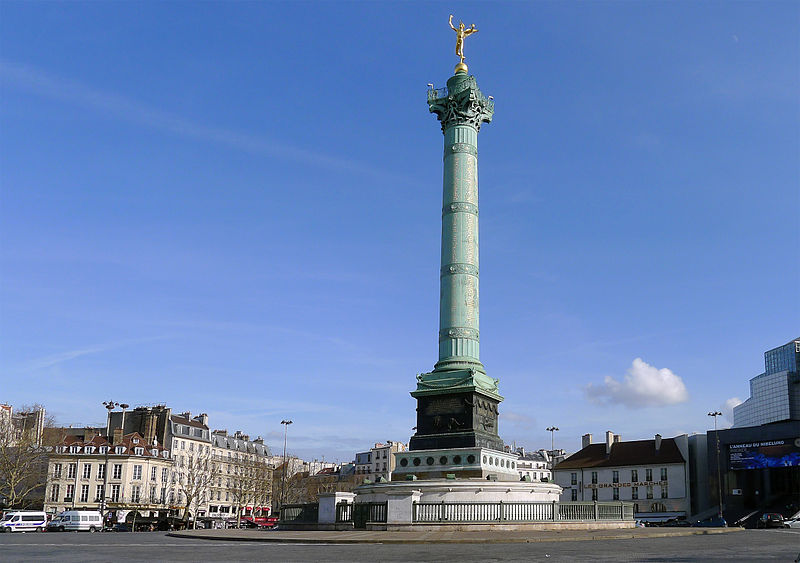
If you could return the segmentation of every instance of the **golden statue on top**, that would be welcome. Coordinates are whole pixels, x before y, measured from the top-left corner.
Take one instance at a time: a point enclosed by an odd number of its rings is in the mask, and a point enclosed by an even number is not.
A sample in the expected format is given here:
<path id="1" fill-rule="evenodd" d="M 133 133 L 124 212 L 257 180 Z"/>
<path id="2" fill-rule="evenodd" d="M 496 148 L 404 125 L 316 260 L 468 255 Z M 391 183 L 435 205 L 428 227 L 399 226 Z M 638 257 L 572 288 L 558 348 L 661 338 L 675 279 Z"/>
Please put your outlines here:
<path id="1" fill-rule="evenodd" d="M 463 46 L 464 38 L 478 31 L 474 23 L 469 27 L 466 27 L 462 20 L 460 21 L 457 29 L 453 24 L 453 15 L 451 14 L 449 18 L 449 25 L 457 34 L 456 48 L 455 50 L 456 54 L 460 59 L 460 63 L 456 65 L 456 73 L 460 70 L 467 71 L 467 66 L 464 62 L 465 57 L 463 51 Z"/>

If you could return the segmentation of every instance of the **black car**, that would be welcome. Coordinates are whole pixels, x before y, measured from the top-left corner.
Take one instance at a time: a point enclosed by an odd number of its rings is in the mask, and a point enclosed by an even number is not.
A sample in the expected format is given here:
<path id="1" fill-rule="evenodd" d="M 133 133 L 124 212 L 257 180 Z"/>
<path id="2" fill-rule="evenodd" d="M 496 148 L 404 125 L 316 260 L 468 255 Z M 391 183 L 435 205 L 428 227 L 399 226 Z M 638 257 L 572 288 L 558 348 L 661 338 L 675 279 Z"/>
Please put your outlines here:
<path id="1" fill-rule="evenodd" d="M 782 528 L 786 527 L 783 516 L 778 513 L 764 513 L 758 520 L 756 526 L 758 528 Z"/>

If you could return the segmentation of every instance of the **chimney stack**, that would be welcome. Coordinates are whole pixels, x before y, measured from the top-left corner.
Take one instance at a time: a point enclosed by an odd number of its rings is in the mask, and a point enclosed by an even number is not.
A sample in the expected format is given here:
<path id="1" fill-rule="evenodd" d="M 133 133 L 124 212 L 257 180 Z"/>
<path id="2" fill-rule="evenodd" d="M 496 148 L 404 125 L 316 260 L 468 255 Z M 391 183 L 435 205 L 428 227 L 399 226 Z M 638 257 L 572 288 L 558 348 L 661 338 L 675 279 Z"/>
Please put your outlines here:
<path id="1" fill-rule="evenodd" d="M 606 451 L 606 456 L 610 455 L 612 443 L 614 442 L 614 436 L 612 432 L 610 431 L 606 431 L 605 437 Z"/>
<path id="2" fill-rule="evenodd" d="M 592 434 L 588 433 L 582 436 L 582 449 L 592 444 Z"/>
<path id="3" fill-rule="evenodd" d="M 122 442 L 123 432 L 121 428 L 115 428 L 113 431 L 113 439 L 112 444 L 117 445 L 121 443 Z"/>
<path id="4" fill-rule="evenodd" d="M 206 413 L 202 413 L 197 416 L 193 419 L 199 422 L 205 426 L 208 426 L 208 416 Z"/>
<path id="5" fill-rule="evenodd" d="M 155 438 L 156 433 L 157 415 L 155 412 L 150 411 L 144 414 L 145 421 L 144 426 L 144 441 L 148 444 L 152 444 Z"/>
<path id="6" fill-rule="evenodd" d="M 662 440 L 662 436 L 660 434 L 656 434 L 655 437 L 655 450 L 657 454 L 660 450 Z"/>

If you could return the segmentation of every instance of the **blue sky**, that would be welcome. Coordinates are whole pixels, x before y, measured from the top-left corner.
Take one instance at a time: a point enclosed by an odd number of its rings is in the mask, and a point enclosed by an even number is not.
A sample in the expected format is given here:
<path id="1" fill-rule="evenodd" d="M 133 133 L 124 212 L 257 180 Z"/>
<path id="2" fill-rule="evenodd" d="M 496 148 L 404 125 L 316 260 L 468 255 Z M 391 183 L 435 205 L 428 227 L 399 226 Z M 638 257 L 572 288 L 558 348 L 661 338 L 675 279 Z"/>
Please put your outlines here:
<path id="1" fill-rule="evenodd" d="M 533 449 L 550 445 L 545 426 L 558 425 L 557 445 L 575 451 L 583 433 L 611 430 L 629 439 L 707 430 L 707 412 L 748 395 L 748 380 L 763 370 L 763 352 L 799 336 L 800 72 L 800 7 L 794 2 L 372 3 L 41 3 L 5 1 L 0 6 L 0 402 L 44 404 L 63 424 L 101 423 L 108 398 L 136 405 L 166 402 L 178 411 L 209 412 L 212 426 L 264 435 L 276 451 L 282 449 L 280 419 L 293 418 L 288 449 L 304 457 L 347 460 L 376 441 L 409 439 L 414 423 L 413 381 L 437 360 L 442 132 L 426 105 L 426 83 L 444 84 L 456 62 L 449 13 L 481 30 L 466 41 L 466 60 L 484 92 L 496 99 L 495 119 L 480 134 L 481 260 L 481 358 L 489 374 L 501 380 L 501 436 Z"/>

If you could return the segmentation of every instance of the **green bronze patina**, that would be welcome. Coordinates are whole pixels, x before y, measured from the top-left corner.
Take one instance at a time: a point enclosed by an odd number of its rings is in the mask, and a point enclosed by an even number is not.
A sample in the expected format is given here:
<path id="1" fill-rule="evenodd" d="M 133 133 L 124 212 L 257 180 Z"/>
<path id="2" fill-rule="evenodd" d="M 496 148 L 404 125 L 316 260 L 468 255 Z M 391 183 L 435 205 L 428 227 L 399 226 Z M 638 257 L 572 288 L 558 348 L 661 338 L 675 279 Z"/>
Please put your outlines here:
<path id="1" fill-rule="evenodd" d="M 428 93 L 429 110 L 439 118 L 444 136 L 442 232 L 441 251 L 440 296 L 439 358 L 432 372 L 417 375 L 417 389 L 411 393 L 418 401 L 418 430 L 411 442 L 411 448 L 483 446 L 502 449 L 502 442 L 497 434 L 497 404 L 504 399 L 498 392 L 498 380 L 488 377 L 479 356 L 479 274 L 477 140 L 481 125 L 492 121 L 494 102 L 482 94 L 473 76 L 460 70 L 447 81 L 447 87 L 439 90 L 431 88 Z M 441 399 L 448 397 L 454 399 L 443 412 Z"/>

